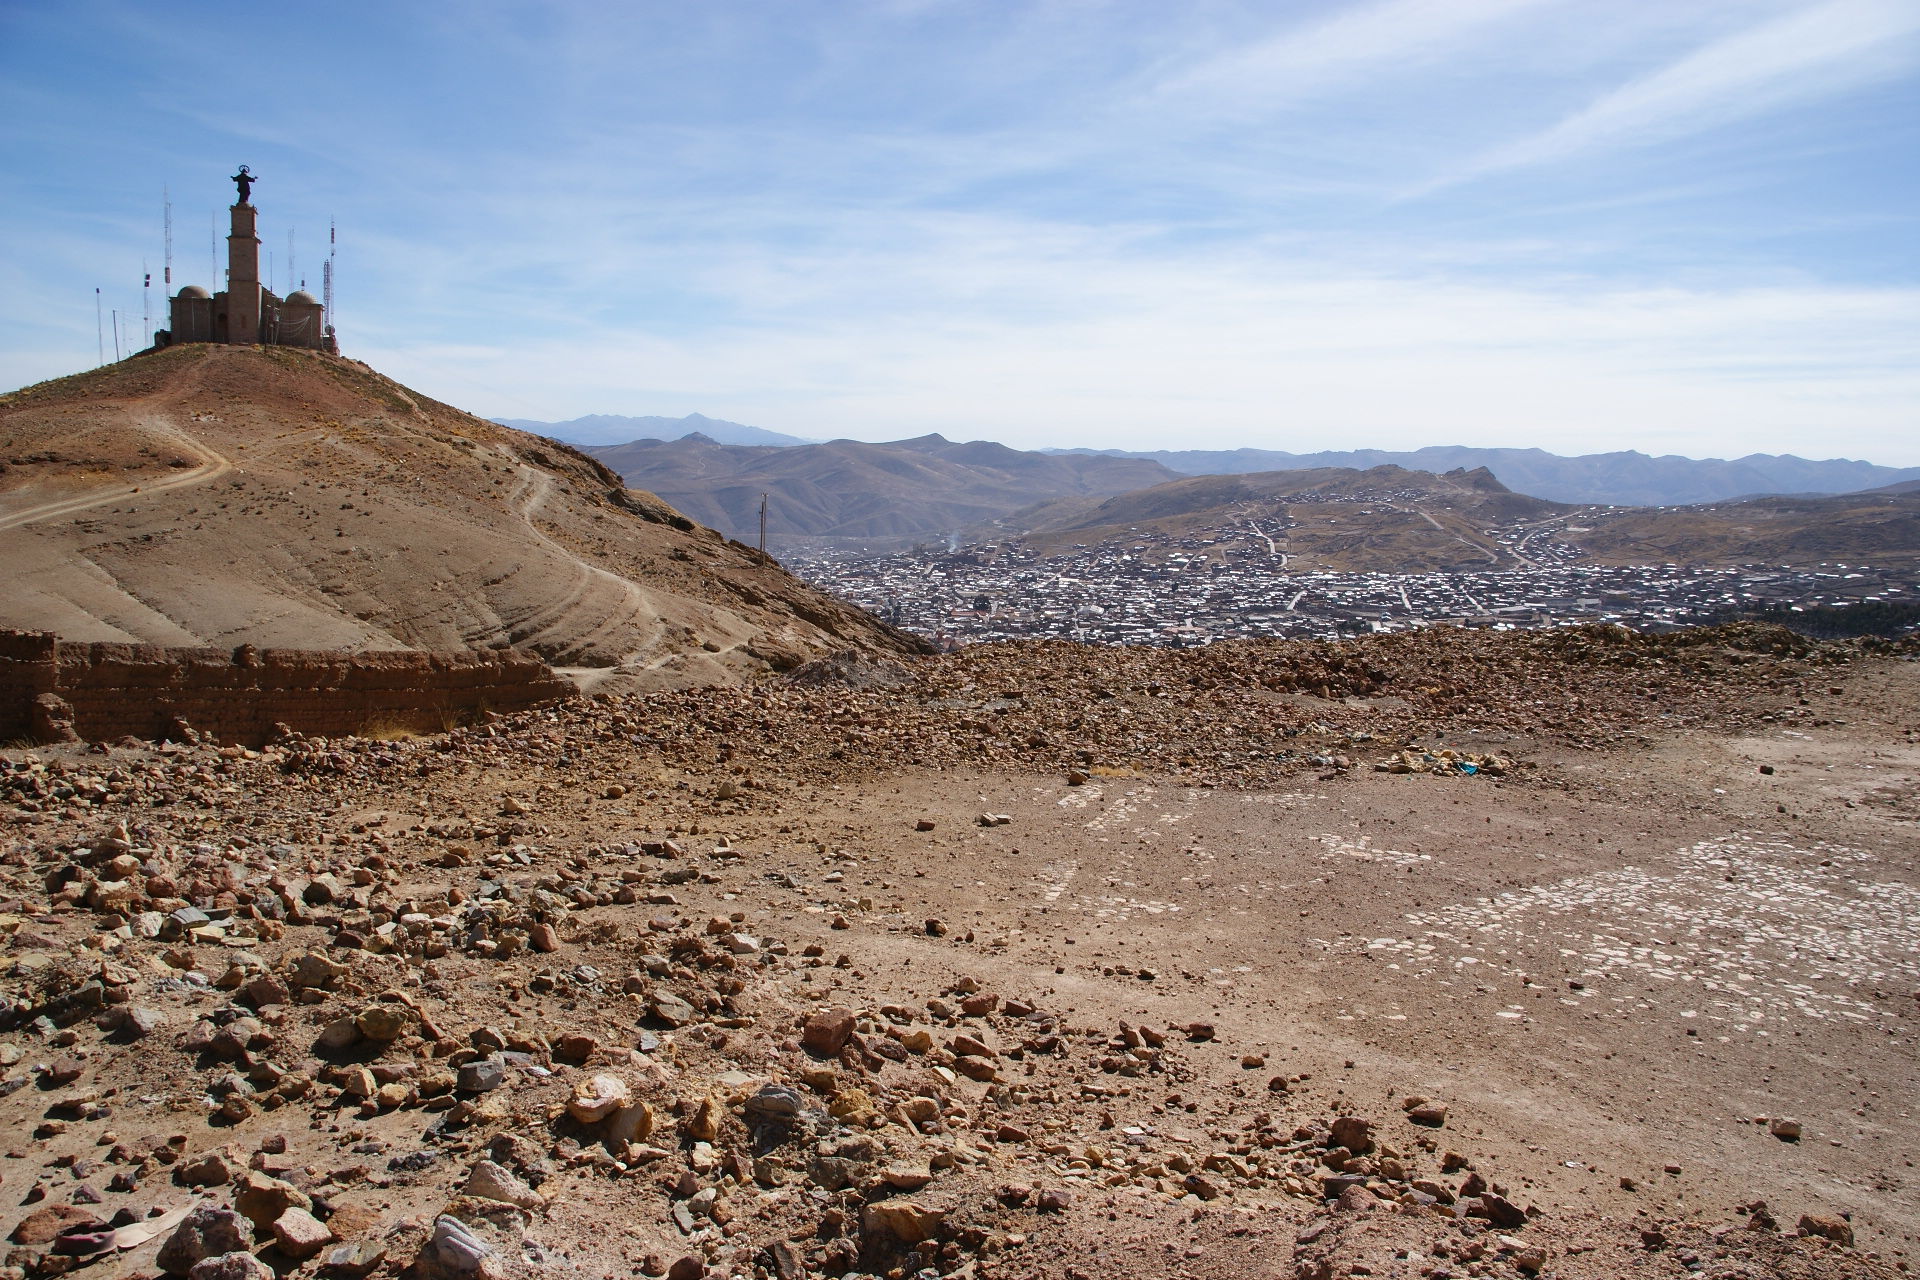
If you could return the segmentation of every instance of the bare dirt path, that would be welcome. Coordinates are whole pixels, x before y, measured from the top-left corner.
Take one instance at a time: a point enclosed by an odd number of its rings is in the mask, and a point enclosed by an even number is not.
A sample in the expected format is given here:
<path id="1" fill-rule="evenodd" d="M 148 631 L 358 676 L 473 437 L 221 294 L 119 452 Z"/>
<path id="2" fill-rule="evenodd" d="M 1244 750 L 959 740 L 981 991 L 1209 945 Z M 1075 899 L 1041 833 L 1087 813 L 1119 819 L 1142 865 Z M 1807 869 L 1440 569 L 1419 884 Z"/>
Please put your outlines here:
<path id="1" fill-rule="evenodd" d="M 560 620 L 573 618 L 590 593 L 605 597 L 604 622 L 585 634 L 587 641 L 627 627 L 639 620 L 660 618 L 660 610 L 650 594 L 635 582 L 592 564 L 551 537 L 538 524 L 538 514 L 554 492 L 555 480 L 552 474 L 516 460 L 516 486 L 509 503 L 538 544 L 569 561 L 569 579 L 550 602 L 521 622 L 521 641 L 536 647 Z M 659 640 L 660 628 L 656 625 L 642 652 Z"/>
<path id="2" fill-rule="evenodd" d="M 10 512 L 0 513 L 0 531 L 76 513 L 136 496 L 163 493 L 206 483 L 226 475 L 234 466 L 231 459 L 206 445 L 180 428 L 166 410 L 155 407 L 138 423 L 144 429 L 166 439 L 180 450 L 198 457 L 199 462 L 192 468 L 135 484 L 113 484 L 75 497 L 45 502 Z"/>

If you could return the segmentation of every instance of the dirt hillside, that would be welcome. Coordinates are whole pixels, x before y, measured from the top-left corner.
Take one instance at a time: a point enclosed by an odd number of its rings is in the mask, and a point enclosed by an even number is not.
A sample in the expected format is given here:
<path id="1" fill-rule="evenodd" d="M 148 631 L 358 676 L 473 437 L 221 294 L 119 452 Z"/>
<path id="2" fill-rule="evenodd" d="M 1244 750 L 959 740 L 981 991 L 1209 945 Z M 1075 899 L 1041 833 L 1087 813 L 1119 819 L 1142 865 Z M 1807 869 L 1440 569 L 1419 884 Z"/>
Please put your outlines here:
<path id="1" fill-rule="evenodd" d="M 65 639 L 346 649 L 524 647 L 558 664 L 655 684 L 725 680 L 851 646 L 903 652 L 915 643 L 798 582 L 755 552 L 691 524 L 651 495 L 625 490 L 616 475 L 567 447 L 490 423 L 413 393 L 355 362 L 296 350 L 192 345 L 168 349 L 0 397 L 0 553 L 9 570 L 0 626 L 54 631 Z"/>

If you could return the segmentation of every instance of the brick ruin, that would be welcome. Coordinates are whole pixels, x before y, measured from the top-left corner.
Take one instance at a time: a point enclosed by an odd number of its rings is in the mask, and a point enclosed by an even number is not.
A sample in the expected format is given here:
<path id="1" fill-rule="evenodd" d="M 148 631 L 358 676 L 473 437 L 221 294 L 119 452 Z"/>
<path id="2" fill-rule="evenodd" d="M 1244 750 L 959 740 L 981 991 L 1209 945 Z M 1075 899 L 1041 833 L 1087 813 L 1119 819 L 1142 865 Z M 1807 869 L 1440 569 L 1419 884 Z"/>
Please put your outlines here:
<path id="1" fill-rule="evenodd" d="M 0 742 L 114 741 L 127 736 L 149 740 L 184 739 L 189 730 L 224 743 L 258 746 L 288 731 L 331 737 L 400 732 L 434 732 L 472 721 L 486 713 L 519 711 L 573 696 L 574 687 L 539 660 L 508 650 L 444 652 L 410 651 L 341 652 L 324 650 L 175 648 L 141 644 L 64 642 L 47 633 L 0 630 Z"/>

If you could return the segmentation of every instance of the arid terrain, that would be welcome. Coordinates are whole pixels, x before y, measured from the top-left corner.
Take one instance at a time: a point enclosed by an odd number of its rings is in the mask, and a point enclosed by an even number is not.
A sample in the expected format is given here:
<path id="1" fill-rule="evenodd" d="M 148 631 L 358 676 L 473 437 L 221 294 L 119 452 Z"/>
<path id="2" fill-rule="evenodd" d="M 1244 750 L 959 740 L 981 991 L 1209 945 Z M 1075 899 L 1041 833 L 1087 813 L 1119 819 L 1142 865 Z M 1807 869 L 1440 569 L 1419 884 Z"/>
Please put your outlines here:
<path id="1" fill-rule="evenodd" d="M 572 449 L 440 405 L 354 362 L 310 352 L 188 344 L 0 397 L 0 558 L 8 567 L 0 626 L 56 632 L 63 640 L 337 649 L 470 649 L 512 645 L 601 681 L 652 685 L 721 682 L 850 646 L 908 650 L 914 643 L 792 578 L 754 551 L 697 526 Z"/>
<path id="2" fill-rule="evenodd" d="M 0 1175 L 14 1265 L 33 1273 L 228 1275 L 610 1276 L 1345 1277 L 1886 1277 L 1906 1272 L 1920 1233 L 1915 1038 L 1920 1032 L 1920 662 L 1888 647 L 1817 647 L 1778 629 L 1742 627 L 1645 639 L 1608 627 L 1501 636 L 1437 631 L 1344 644 L 1231 643 L 1186 651 L 988 645 L 933 659 L 832 658 L 745 687 L 585 699 L 437 737 L 280 742 L 258 753 L 204 743 L 11 750 L 0 773 L 7 1019 Z"/>

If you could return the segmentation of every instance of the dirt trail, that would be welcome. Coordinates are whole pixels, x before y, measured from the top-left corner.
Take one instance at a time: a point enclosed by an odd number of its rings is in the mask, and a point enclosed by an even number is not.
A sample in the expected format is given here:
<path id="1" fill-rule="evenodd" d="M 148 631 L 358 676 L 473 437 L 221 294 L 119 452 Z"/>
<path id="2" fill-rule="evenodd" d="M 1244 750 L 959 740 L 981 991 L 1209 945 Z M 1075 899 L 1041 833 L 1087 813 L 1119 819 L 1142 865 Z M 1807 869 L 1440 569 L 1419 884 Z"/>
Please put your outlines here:
<path id="1" fill-rule="evenodd" d="M 556 626 L 566 622 L 571 640 L 592 642 L 621 631 L 642 620 L 653 620 L 655 624 L 629 659 L 652 650 L 663 639 L 664 629 L 658 622 L 662 612 L 649 592 L 630 580 L 591 563 L 547 534 L 538 523 L 539 514 L 555 490 L 555 479 L 550 473 L 516 460 L 516 486 L 508 502 L 536 542 L 567 561 L 571 569 L 569 578 L 555 597 L 516 624 L 518 642 L 537 648 Z M 604 619 L 583 633 L 578 632 L 577 614 L 591 593 Z"/>
<path id="2" fill-rule="evenodd" d="M 199 463 L 190 469 L 173 473 L 162 478 L 134 484 L 114 484 L 79 496 L 36 504 L 23 509 L 0 514 L 0 531 L 76 513 L 136 496 L 157 494 L 199 485 L 217 479 L 231 471 L 234 465 L 231 459 L 206 445 L 179 427 L 169 411 L 156 406 L 137 424 L 143 429 L 166 439 L 176 447 L 199 458 Z"/>

